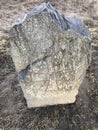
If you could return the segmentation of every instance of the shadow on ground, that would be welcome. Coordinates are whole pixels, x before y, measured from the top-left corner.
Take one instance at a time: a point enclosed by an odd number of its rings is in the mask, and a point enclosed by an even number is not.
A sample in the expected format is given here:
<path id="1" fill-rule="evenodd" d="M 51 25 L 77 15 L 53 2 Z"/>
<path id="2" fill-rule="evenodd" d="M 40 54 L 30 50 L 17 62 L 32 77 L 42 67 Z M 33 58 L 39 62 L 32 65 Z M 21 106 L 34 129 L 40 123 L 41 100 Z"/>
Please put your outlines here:
<path id="1" fill-rule="evenodd" d="M 4 44 L 5 45 L 0 45 L 0 127 L 4 130 L 98 130 L 98 23 L 96 26 L 94 22 L 98 21 L 97 8 L 97 1 L 95 0 L 91 3 L 87 0 L 83 3 L 83 0 L 62 0 L 58 1 L 54 0 L 50 0 L 51 3 L 56 6 L 56 8 L 62 12 L 69 14 L 68 16 L 72 15 L 79 17 L 83 17 L 85 18 L 87 23 L 86 23 L 91 29 L 93 33 L 93 43 L 94 41 L 93 48 L 92 61 L 87 71 L 86 77 L 80 88 L 74 104 L 64 105 L 51 106 L 39 108 L 36 108 L 28 109 L 20 86 L 18 82 L 17 76 L 15 73 L 15 69 L 12 61 L 10 56 L 6 54 L 5 53 L 7 48 L 10 48 Z M 9 2 L 5 0 L 1 1 L 0 2 L 0 10 L 1 8 L 0 16 L 2 25 L 0 28 L 0 35 L 4 33 L 8 27 L 8 23 L 13 23 L 15 19 L 22 16 L 22 12 L 25 13 L 33 8 L 33 6 L 37 5 L 43 1 L 44 1 L 48 2 L 49 0 L 34 1 L 30 0 L 28 2 L 24 0 L 9 0 Z M 87 21 L 87 16 L 91 20 Z M 3 49 L 5 49 L 4 54 L 2 53 Z"/>
<path id="2" fill-rule="evenodd" d="M 51 106 L 39 108 L 36 108 L 28 109 L 20 86 L 18 82 L 17 76 L 14 71 L 5 75 L 0 76 L 3 77 L 1 80 L 2 81 L 0 87 L 0 128 L 4 128 L 4 130 L 97 130 L 98 120 L 98 66 L 98 45 L 97 47 L 93 47 L 94 52 L 93 55 L 92 63 L 87 71 L 86 77 L 83 82 L 79 90 L 79 93 L 76 98 L 76 102 L 74 104 L 64 105 Z"/>

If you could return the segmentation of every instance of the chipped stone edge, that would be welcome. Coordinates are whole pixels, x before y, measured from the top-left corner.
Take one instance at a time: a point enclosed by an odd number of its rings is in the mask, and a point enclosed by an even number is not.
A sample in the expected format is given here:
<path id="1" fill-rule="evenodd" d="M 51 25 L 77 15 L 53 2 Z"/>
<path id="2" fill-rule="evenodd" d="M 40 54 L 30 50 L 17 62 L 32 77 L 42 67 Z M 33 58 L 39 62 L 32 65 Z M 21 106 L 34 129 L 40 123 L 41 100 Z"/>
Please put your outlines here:
<path id="1" fill-rule="evenodd" d="M 32 96 L 31 100 L 29 96 L 28 99 L 26 96 L 26 99 L 28 108 L 30 108 L 34 107 L 32 108 L 37 107 L 44 107 L 48 105 L 48 106 L 60 104 L 67 104 L 74 103 L 76 99 L 76 97 L 78 93 L 78 89 L 75 89 L 71 91 L 68 91 L 59 95 L 55 96 L 41 97 L 37 97 L 33 96 L 35 97 Z M 25 98 L 25 95 L 24 96 Z"/>

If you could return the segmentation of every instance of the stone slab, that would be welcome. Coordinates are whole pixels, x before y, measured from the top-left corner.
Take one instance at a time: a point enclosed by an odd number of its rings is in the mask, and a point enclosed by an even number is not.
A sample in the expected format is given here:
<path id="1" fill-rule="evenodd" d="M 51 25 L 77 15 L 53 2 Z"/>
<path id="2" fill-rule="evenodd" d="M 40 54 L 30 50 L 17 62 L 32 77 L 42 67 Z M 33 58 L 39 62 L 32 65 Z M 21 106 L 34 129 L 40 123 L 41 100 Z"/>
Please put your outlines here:
<path id="1" fill-rule="evenodd" d="M 14 61 L 20 84 L 27 102 L 28 107 L 36 107 L 49 105 L 69 103 L 73 103 L 77 94 L 79 88 L 85 76 L 86 70 L 90 64 L 91 58 L 91 36 L 89 31 L 82 21 L 80 19 L 72 18 L 72 19 L 58 13 L 52 5 L 48 3 L 44 3 L 34 9 L 29 13 L 25 17 L 22 21 L 17 21 L 17 23 L 11 28 L 10 33 L 11 54 L 13 61 Z"/>

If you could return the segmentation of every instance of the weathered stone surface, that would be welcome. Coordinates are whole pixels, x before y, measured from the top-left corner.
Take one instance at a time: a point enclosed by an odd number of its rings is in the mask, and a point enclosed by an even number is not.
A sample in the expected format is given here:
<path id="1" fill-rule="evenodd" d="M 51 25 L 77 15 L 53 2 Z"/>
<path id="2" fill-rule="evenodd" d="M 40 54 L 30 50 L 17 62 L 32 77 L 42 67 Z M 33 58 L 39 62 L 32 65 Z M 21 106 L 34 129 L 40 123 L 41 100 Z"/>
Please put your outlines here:
<path id="1" fill-rule="evenodd" d="M 43 3 L 43 4 L 33 10 L 28 14 L 26 16 L 22 21 L 17 21 L 10 31 L 10 33 L 11 55 L 15 64 L 16 70 L 18 73 L 19 81 L 21 85 L 25 97 L 27 101 L 28 107 L 34 107 L 50 105 L 57 104 L 71 103 L 75 101 L 75 96 L 77 95 L 79 86 L 80 86 L 85 76 L 86 70 L 90 62 L 91 58 L 91 42 L 90 33 L 81 20 L 72 18 L 71 19 L 59 14 L 50 4 Z"/>

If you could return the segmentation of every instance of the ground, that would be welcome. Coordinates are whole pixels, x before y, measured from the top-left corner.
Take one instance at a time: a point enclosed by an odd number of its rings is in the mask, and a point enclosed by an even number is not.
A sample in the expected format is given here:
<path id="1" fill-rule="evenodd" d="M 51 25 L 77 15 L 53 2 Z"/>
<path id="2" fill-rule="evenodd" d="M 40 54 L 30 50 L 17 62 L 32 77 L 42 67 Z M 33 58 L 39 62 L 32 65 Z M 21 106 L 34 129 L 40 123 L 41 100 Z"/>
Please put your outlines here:
<path id="1" fill-rule="evenodd" d="M 97 0 L 84 0 L 86 1 L 80 0 L 49 0 L 27 0 L 29 1 L 23 0 L 1 0 L 0 3 L 0 38 L 2 42 L 0 42 L 0 128 L 4 130 L 98 130 L 98 36 L 98 12 L 97 7 L 98 3 Z M 66 105 L 58 105 L 39 108 L 36 108 L 28 109 L 27 106 L 24 96 L 18 81 L 16 72 L 15 71 L 14 65 L 10 56 L 9 49 L 8 35 L 8 31 L 11 25 L 14 23 L 15 19 L 23 17 L 24 14 L 31 10 L 34 6 L 39 5 L 42 1 L 48 2 L 48 1 L 52 3 L 52 5 L 56 7 L 59 11 L 65 14 L 70 17 L 78 17 L 82 19 L 89 28 L 92 33 L 92 60 L 90 65 L 87 71 L 86 76 L 81 86 L 80 87 L 78 95 L 77 95 L 75 103 Z M 8 40 L 4 42 L 4 38 Z"/>

